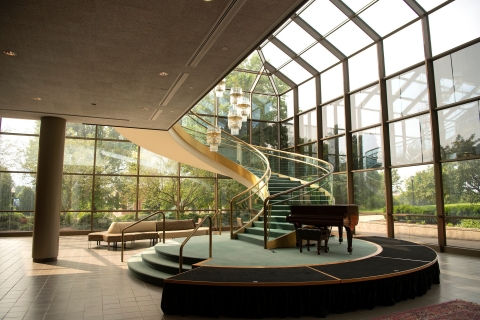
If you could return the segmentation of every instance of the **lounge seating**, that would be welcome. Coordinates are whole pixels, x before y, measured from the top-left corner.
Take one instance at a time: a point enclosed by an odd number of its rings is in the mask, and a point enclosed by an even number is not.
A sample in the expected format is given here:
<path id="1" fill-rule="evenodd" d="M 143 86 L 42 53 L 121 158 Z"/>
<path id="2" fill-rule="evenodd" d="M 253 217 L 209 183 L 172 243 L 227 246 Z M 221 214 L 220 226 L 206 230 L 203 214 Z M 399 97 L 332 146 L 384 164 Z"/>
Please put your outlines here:
<path id="1" fill-rule="evenodd" d="M 137 240 L 142 240 L 149 239 L 153 245 L 159 238 L 163 238 L 163 221 L 142 221 L 126 230 L 124 234 L 124 242 L 130 241 L 134 243 Z M 107 242 L 108 251 L 110 248 L 110 243 L 113 243 L 114 248 L 116 248 L 117 242 L 121 242 L 122 234 L 122 230 L 133 223 L 131 222 L 113 222 L 107 231 L 90 233 L 88 236 L 89 248 L 91 247 L 90 242 L 95 240 L 99 245 L 101 241 Z M 165 238 L 170 238 L 185 237 L 191 234 L 196 225 L 193 220 L 165 220 Z M 200 227 L 194 235 L 203 235 L 208 234 L 208 227 Z"/>

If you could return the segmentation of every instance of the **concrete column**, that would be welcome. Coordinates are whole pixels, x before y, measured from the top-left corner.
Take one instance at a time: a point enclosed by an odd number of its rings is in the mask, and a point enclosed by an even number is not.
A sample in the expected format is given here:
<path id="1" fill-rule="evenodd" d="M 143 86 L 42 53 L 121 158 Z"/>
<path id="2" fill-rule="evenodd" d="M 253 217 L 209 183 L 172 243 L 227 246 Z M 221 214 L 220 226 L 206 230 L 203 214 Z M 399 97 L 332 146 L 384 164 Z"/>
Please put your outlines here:
<path id="1" fill-rule="evenodd" d="M 41 122 L 38 157 L 35 200 L 32 257 L 34 262 L 43 262 L 56 261 L 59 249 L 59 236 L 62 186 L 63 166 L 66 120 L 64 119 L 52 117 L 42 117 Z"/>

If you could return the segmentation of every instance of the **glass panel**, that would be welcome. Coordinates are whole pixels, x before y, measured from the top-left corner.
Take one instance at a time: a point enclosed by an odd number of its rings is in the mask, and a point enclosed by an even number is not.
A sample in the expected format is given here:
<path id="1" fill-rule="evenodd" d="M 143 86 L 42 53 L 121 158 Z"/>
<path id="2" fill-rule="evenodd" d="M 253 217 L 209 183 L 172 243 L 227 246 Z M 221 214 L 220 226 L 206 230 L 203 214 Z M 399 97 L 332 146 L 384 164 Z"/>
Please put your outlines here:
<path id="1" fill-rule="evenodd" d="M 95 138 L 95 134 L 96 126 L 94 125 L 89 125 L 78 123 L 73 123 L 67 122 L 66 125 L 66 136 L 69 137 L 90 138 Z"/>
<path id="2" fill-rule="evenodd" d="M 103 229 L 107 230 L 111 223 L 112 222 L 131 222 L 135 221 L 135 212 L 123 212 L 98 212 L 94 213 L 93 226 L 94 230 L 103 230 Z M 105 229 L 106 222 L 108 224 Z M 109 224 L 107 221 L 111 221 Z"/>
<path id="3" fill-rule="evenodd" d="M 418 4 L 420 4 L 422 8 L 426 11 L 430 11 L 430 10 L 447 1 L 448 0 L 416 0 Z"/>
<path id="4" fill-rule="evenodd" d="M 356 13 L 368 5 L 373 1 L 370 0 L 341 0 Z"/>
<path id="5" fill-rule="evenodd" d="M 333 65 L 339 61 L 337 57 L 334 55 L 321 44 L 316 44 L 300 56 L 302 58 L 314 68 L 320 72 Z"/>
<path id="6" fill-rule="evenodd" d="M 178 162 L 161 156 L 149 151 L 149 150 L 142 148 L 140 150 L 140 175 L 149 175 L 172 176 L 178 174 Z"/>
<path id="7" fill-rule="evenodd" d="M 345 100 L 341 99 L 336 101 L 322 107 L 323 134 L 323 137 L 326 137 L 335 135 L 345 133 L 345 114 L 344 101 Z"/>
<path id="8" fill-rule="evenodd" d="M 302 112 L 302 110 L 307 110 L 312 108 L 316 106 L 317 105 L 316 100 L 316 83 L 315 78 L 313 78 L 298 87 L 299 101 L 299 111 L 297 112 Z"/>
<path id="9" fill-rule="evenodd" d="M 246 121 L 248 122 L 243 122 L 240 130 L 239 133 L 236 137 L 247 143 L 250 143 L 250 123 L 249 125 L 250 120 Z M 218 125 L 224 130 L 230 133 L 230 129 L 228 129 L 228 122 L 227 118 L 219 118 L 218 121 Z M 222 145 L 219 146 L 222 147 Z"/>
<path id="10" fill-rule="evenodd" d="M 293 117 L 294 113 L 294 92 L 290 91 L 279 97 L 281 98 L 280 99 L 280 116 L 282 120 L 288 118 Z"/>
<path id="11" fill-rule="evenodd" d="M 374 41 L 354 23 L 350 21 L 335 31 L 330 35 L 327 38 L 335 47 L 341 51 L 344 55 L 349 56 L 359 50 L 367 46 Z"/>
<path id="12" fill-rule="evenodd" d="M 317 143 L 307 145 L 299 146 L 299 153 L 303 155 L 312 157 L 317 158 L 318 154 Z"/>
<path id="13" fill-rule="evenodd" d="M 67 211 L 92 210 L 92 185 L 93 177 L 90 175 L 75 175 L 63 174 L 62 193 L 62 211 Z M 90 230 L 90 222 L 88 222 L 89 228 Z"/>
<path id="14" fill-rule="evenodd" d="M 471 249 L 480 250 L 480 243 L 476 237 L 480 228 L 480 219 L 453 217 L 446 217 L 446 232 L 447 242 L 449 246 L 460 247 Z M 446 211 L 452 208 L 451 212 L 461 212 L 463 213 L 465 209 L 470 211 L 477 212 L 476 217 L 478 217 L 479 207 L 474 205 L 469 205 L 469 208 L 461 207 L 456 204 L 451 207 L 446 205 L 445 208 Z"/>
<path id="15" fill-rule="evenodd" d="M 479 123 L 480 111 L 480 102 L 477 101 L 467 104 L 442 110 L 438 112 L 440 143 L 441 160 L 468 157 L 480 154 L 480 127 Z"/>
<path id="16" fill-rule="evenodd" d="M 480 96 L 480 64 L 477 59 L 480 55 L 480 44 L 476 44 L 435 61 L 434 60 L 435 79 L 437 102 L 438 107 L 445 105 Z"/>
<path id="17" fill-rule="evenodd" d="M 278 123 L 273 123 L 252 121 L 252 144 L 265 147 L 276 149 L 278 148 Z"/>
<path id="18" fill-rule="evenodd" d="M 252 97 L 252 113 L 251 115 L 252 119 L 272 121 L 277 121 L 277 96 L 269 96 L 265 95 L 253 94 Z"/>
<path id="19" fill-rule="evenodd" d="M 0 167 L 6 168 L 3 170 L 16 171 L 20 171 L 35 172 L 36 170 L 38 158 L 38 137 L 32 136 L 2 135 L 0 135 Z"/>
<path id="20" fill-rule="evenodd" d="M 269 42 L 260 50 L 262 51 L 266 61 L 268 62 L 277 69 L 279 69 L 282 65 L 291 60 L 291 58 L 285 53 L 271 42 Z"/>
<path id="21" fill-rule="evenodd" d="M 346 140 L 345 136 L 338 137 L 326 140 L 323 140 L 323 160 L 327 161 L 334 166 L 334 172 L 346 171 Z"/>
<path id="22" fill-rule="evenodd" d="M 96 173 L 105 174 L 136 174 L 137 170 L 137 152 L 138 146 L 130 142 L 97 141 L 96 164 Z"/>
<path id="23" fill-rule="evenodd" d="M 181 200 L 179 204 L 179 210 L 181 213 L 187 210 L 214 210 L 214 187 L 215 179 L 207 179 L 181 178 L 181 185 L 180 189 L 181 193 Z"/>
<path id="24" fill-rule="evenodd" d="M 312 77 L 312 74 L 311 74 L 302 67 L 296 62 L 295 61 L 291 61 L 291 62 L 281 69 L 280 70 L 284 75 L 295 83 L 298 84 Z"/>
<path id="25" fill-rule="evenodd" d="M 100 139 L 104 139 L 123 140 L 127 140 L 127 139 L 120 135 L 114 128 L 115 127 L 103 126 L 98 126 L 97 129 L 97 138 Z"/>
<path id="26" fill-rule="evenodd" d="M 94 140 L 72 139 L 67 138 L 65 141 L 64 158 L 64 162 L 63 171 L 70 173 L 93 173 L 95 141 Z"/>
<path id="27" fill-rule="evenodd" d="M 288 47 L 297 54 L 316 41 L 316 40 L 297 24 L 293 22 L 291 22 L 281 31 L 275 36 Z"/>
<path id="28" fill-rule="evenodd" d="M 281 149 L 289 148 L 294 146 L 294 124 L 293 120 L 289 120 L 284 122 L 280 124 L 280 136 L 281 142 L 280 140 L 281 146 L 280 144 Z"/>
<path id="29" fill-rule="evenodd" d="M 91 216 L 91 212 L 60 212 L 60 231 L 67 231 L 86 230 L 90 230 Z"/>
<path id="30" fill-rule="evenodd" d="M 281 94 L 291 89 L 291 87 L 281 80 L 281 79 L 274 75 L 272 75 L 274 82 L 275 85 L 277 89 L 278 94 Z"/>
<path id="31" fill-rule="evenodd" d="M 354 170 L 383 167 L 382 137 L 381 136 L 381 127 L 376 127 L 365 130 L 353 133 L 352 136 L 353 168 Z"/>
<path id="32" fill-rule="evenodd" d="M 39 134 L 40 128 L 40 121 L 34 120 L 28 120 L 9 118 L 0 118 L 0 132 L 16 133 L 31 134 Z"/>
<path id="33" fill-rule="evenodd" d="M 210 92 L 202 98 L 193 108 L 192 111 L 198 114 L 204 114 L 213 115 L 214 113 L 214 96 L 213 92 Z"/>
<path id="34" fill-rule="evenodd" d="M 226 88 L 231 89 L 229 88 L 236 87 L 241 87 L 243 91 L 250 91 L 255 80 L 258 74 L 237 71 L 233 71 L 228 75 L 226 77 Z"/>
<path id="35" fill-rule="evenodd" d="M 180 175 L 186 177 L 214 177 L 215 175 L 214 173 L 209 171 L 198 168 L 188 165 L 184 164 L 180 164 Z"/>
<path id="36" fill-rule="evenodd" d="M 352 57 L 348 60 L 349 70 L 349 78 L 350 90 L 354 90 L 371 82 L 378 81 L 378 65 L 377 52 L 377 48 L 375 45 Z"/>
<path id="37" fill-rule="evenodd" d="M 394 222 L 395 238 L 402 240 L 412 241 L 419 243 L 438 245 L 437 219 L 435 216 L 431 217 L 426 217 L 423 215 L 431 215 L 429 211 L 422 215 L 411 215 L 399 214 L 394 217 Z"/>
<path id="38" fill-rule="evenodd" d="M 380 89 L 378 85 L 362 90 L 350 96 L 351 102 L 351 114 L 352 130 L 354 130 L 380 123 L 382 118 L 381 110 L 380 93 Z"/>
<path id="39" fill-rule="evenodd" d="M 0 212 L 0 232 L 6 232 L 27 231 L 33 231 L 34 216 L 33 212 Z"/>
<path id="40" fill-rule="evenodd" d="M 418 163 L 433 161 L 432 146 L 432 140 L 430 122 L 430 117 L 428 114 L 389 124 L 390 134 L 391 162 L 392 165 L 400 165 Z"/>
<path id="41" fill-rule="evenodd" d="M 255 71 L 259 71 L 262 67 L 262 63 L 259 55 L 257 51 L 255 50 L 241 63 L 237 66 L 238 69 L 242 69 Z"/>
<path id="42" fill-rule="evenodd" d="M 328 101 L 338 97 L 343 96 L 344 92 L 343 79 L 343 68 L 342 63 L 336 66 L 321 74 L 321 79 L 320 83 L 321 87 L 321 100 L 323 104 Z"/>
<path id="43" fill-rule="evenodd" d="M 388 37 L 384 41 L 385 71 L 387 75 L 391 74 L 398 71 L 406 68 L 414 64 L 415 64 L 425 60 L 421 21 L 418 21 L 413 24 Z M 408 50 L 408 54 L 404 53 Z"/>
<path id="44" fill-rule="evenodd" d="M 432 52 L 434 56 L 474 39 L 480 37 L 480 28 L 478 28 L 478 12 L 480 12 L 480 2 L 476 0 L 456 0 L 429 15 L 429 20 L 432 48 Z"/>
<path id="45" fill-rule="evenodd" d="M 392 192 L 394 196 L 394 214 L 436 214 L 435 183 L 433 165 L 422 165 L 420 166 L 415 166 L 392 169 Z M 402 217 L 401 220 L 408 219 L 408 217 Z"/>
<path id="46" fill-rule="evenodd" d="M 480 188 L 480 181 L 478 173 L 478 170 L 480 163 L 479 159 L 450 162 L 442 164 L 442 173 L 444 189 L 444 196 L 446 208 L 446 214 L 452 216 L 480 216 L 480 206 L 477 205 L 480 203 L 480 196 L 479 192 Z M 456 208 L 454 208 L 453 204 L 457 204 Z M 471 204 L 477 204 L 473 208 Z M 447 206 L 451 208 L 447 211 Z"/>
<path id="47" fill-rule="evenodd" d="M 299 116 L 299 144 L 311 142 L 317 140 L 317 114 L 316 110 L 315 110 Z"/>
<path id="48" fill-rule="evenodd" d="M 409 71 L 394 78 L 389 79 L 386 83 L 387 87 L 387 98 L 389 119 L 393 119 L 428 110 L 429 109 L 428 100 L 428 93 L 426 75 L 424 65 L 411 71 Z"/>
<path id="49" fill-rule="evenodd" d="M 329 1 L 325 1 L 317 0 L 301 13 L 300 17 L 304 20 L 318 32 L 322 35 L 325 35 L 346 20 L 348 19 L 344 14 Z"/>
<path id="50" fill-rule="evenodd" d="M 412 9 L 402 0 L 380 0 L 375 3 L 358 16 L 362 19 L 382 37 L 391 32 L 413 20 L 418 17 Z"/>
<path id="51" fill-rule="evenodd" d="M 377 214 L 383 213 L 386 204 L 385 201 L 384 174 L 383 170 L 371 170 L 373 171 L 357 172 L 353 173 L 354 193 L 354 203 L 358 205 L 361 212 L 369 212 Z"/>
<path id="52" fill-rule="evenodd" d="M 262 75 L 257 83 L 256 87 L 254 88 L 254 92 L 261 93 L 266 93 L 275 94 L 275 91 L 269 77 Z"/>
<path id="53" fill-rule="evenodd" d="M 95 179 L 94 210 L 136 210 L 136 195 L 137 179 L 136 177 L 114 176 L 96 176 Z"/>
<path id="54" fill-rule="evenodd" d="M 241 184 L 233 179 L 218 179 L 218 194 L 219 208 L 226 210 L 230 210 L 230 200 L 236 195 L 244 191 L 247 188 Z"/>
<path id="55" fill-rule="evenodd" d="M 5 173 L 0 173 L 0 210 L 12 210 L 12 204 L 13 206 L 13 210 L 18 211 L 34 211 L 35 189 L 35 184 L 36 174 L 11 173 L 3 172 Z M 15 187 L 14 192 L 12 192 L 12 187 Z"/>
<path id="56" fill-rule="evenodd" d="M 333 203 L 338 204 L 348 204 L 347 189 L 347 178 L 346 174 L 334 174 L 333 177 L 333 194 L 335 202 Z"/>
<path id="57" fill-rule="evenodd" d="M 139 177 L 139 193 L 138 197 L 139 201 L 139 210 L 176 210 L 176 204 L 178 200 L 177 196 L 178 178 L 168 178 L 146 177 Z"/>

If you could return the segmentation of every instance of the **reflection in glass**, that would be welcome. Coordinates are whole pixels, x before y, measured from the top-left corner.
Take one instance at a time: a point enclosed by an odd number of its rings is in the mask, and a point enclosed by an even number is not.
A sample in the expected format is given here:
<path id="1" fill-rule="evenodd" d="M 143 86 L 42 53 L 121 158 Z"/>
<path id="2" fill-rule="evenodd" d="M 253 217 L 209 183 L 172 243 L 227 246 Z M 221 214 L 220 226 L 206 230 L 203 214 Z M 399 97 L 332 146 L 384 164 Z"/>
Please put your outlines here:
<path id="1" fill-rule="evenodd" d="M 114 129 L 114 127 L 106 126 L 97 126 L 97 138 L 99 139 L 103 139 L 122 140 L 127 140 Z"/>
<path id="2" fill-rule="evenodd" d="M 93 138 L 95 138 L 95 134 L 96 126 L 94 125 L 89 125 L 78 123 L 73 123 L 67 122 L 66 125 L 66 137 Z"/>
<path id="3" fill-rule="evenodd" d="M 353 133 L 352 136 L 353 168 L 355 170 L 373 168 L 378 168 L 383 166 L 383 161 L 382 142 L 381 131 L 380 127 L 376 127 Z"/>
<path id="4" fill-rule="evenodd" d="M 377 47 L 374 45 L 367 49 L 352 57 L 348 60 L 349 70 L 349 78 L 350 90 L 354 90 L 371 82 L 378 81 L 378 66 L 377 51 Z"/>
<path id="5" fill-rule="evenodd" d="M 288 47 L 297 54 L 316 41 L 313 37 L 308 34 L 304 29 L 294 22 L 290 22 L 287 26 L 276 35 L 277 38 Z"/>
<path id="6" fill-rule="evenodd" d="M 279 148 L 284 149 L 295 146 L 294 145 L 294 125 L 293 120 L 287 120 L 289 121 L 282 122 L 280 125 L 280 142 L 281 144 Z"/>
<path id="7" fill-rule="evenodd" d="M 478 28 L 478 12 L 480 12 L 480 2 L 476 0 L 458 0 L 450 3 L 429 15 L 429 22 L 433 57 L 434 56 L 474 39 L 480 37 L 480 28 Z"/>
<path id="8" fill-rule="evenodd" d="M 375 86 L 362 90 L 350 96 L 351 104 L 351 114 L 352 130 L 355 130 L 361 128 L 381 123 L 382 116 L 381 112 L 380 91 L 379 86 L 375 84 Z"/>
<path id="9" fill-rule="evenodd" d="M 480 44 L 475 44 L 457 52 L 434 61 L 435 80 L 437 103 L 438 107 L 445 105 L 480 96 L 480 64 L 478 58 L 480 55 Z"/>
<path id="10" fill-rule="evenodd" d="M 411 25 L 395 33 L 384 40 L 385 71 L 387 76 L 393 73 L 425 60 L 421 21 L 417 21 Z M 408 50 L 408 54 L 404 53 Z"/>
<path id="11" fill-rule="evenodd" d="M 418 17 L 403 0 L 380 0 L 375 3 L 358 16 L 362 19 L 374 30 L 382 37 L 413 20 Z"/>
<path id="12" fill-rule="evenodd" d="M 10 135 L 2 134 L 0 137 L 0 167 L 6 168 L 2 170 L 35 172 L 37 167 L 38 153 L 38 144 L 39 138 L 35 136 L 30 136 Z"/>
<path id="13" fill-rule="evenodd" d="M 342 63 L 336 66 L 321 74 L 321 100 L 323 104 L 328 101 L 338 97 L 343 96 L 344 91 L 343 86 L 343 68 Z"/>
<path id="14" fill-rule="evenodd" d="M 328 162 L 334 166 L 334 172 L 339 172 L 346 171 L 346 140 L 345 136 L 336 137 L 328 140 L 323 140 L 323 155 L 322 159 Z"/>
<path id="15" fill-rule="evenodd" d="M 438 111 L 439 130 L 440 140 L 440 151 L 442 160 L 469 157 L 480 154 L 480 127 L 479 123 L 480 111 L 480 101 L 470 103 L 454 107 Z"/>
<path id="16" fill-rule="evenodd" d="M 317 143 L 313 143 L 311 144 L 299 146 L 299 153 L 306 156 L 317 158 L 318 154 L 318 152 Z"/>
<path id="17" fill-rule="evenodd" d="M 373 42 L 373 40 L 353 22 L 349 21 L 344 25 L 325 38 L 328 40 L 345 55 L 348 56 L 367 46 Z"/>
<path id="18" fill-rule="evenodd" d="M 287 118 L 293 117 L 294 113 L 294 91 L 290 91 L 279 97 L 281 98 L 280 99 L 280 116 L 281 120 L 283 120 Z"/>
<path id="19" fill-rule="evenodd" d="M 137 181 L 136 177 L 116 176 L 96 176 L 95 179 L 94 210 L 136 210 L 136 191 Z"/>
<path id="20" fill-rule="evenodd" d="M 178 182 L 178 178 L 174 177 L 170 178 L 144 177 L 139 177 L 139 192 L 138 196 L 139 204 L 139 210 L 176 210 L 176 204 L 178 200 L 177 196 Z"/>
<path id="21" fill-rule="evenodd" d="M 427 114 L 388 124 L 389 125 L 390 135 L 391 161 L 391 165 L 400 165 L 418 163 L 433 161 L 432 146 L 432 140 L 430 122 L 430 116 Z"/>
<path id="22" fill-rule="evenodd" d="M 315 44 L 315 45 L 302 54 L 301 57 L 315 69 L 320 72 L 324 70 L 338 62 L 338 58 L 334 55 L 321 44 Z"/>
<path id="23" fill-rule="evenodd" d="M 0 132 L 16 133 L 25 134 L 39 134 L 40 128 L 40 121 L 36 120 L 29 120 L 10 118 L 0 118 Z"/>
<path id="24" fill-rule="evenodd" d="M 345 133 L 345 115 L 344 100 L 340 99 L 322 107 L 323 136 L 324 137 L 333 136 L 339 134 Z"/>
<path id="25" fill-rule="evenodd" d="M 316 83 L 315 78 L 313 78 L 298 87 L 299 103 L 299 111 L 297 112 L 302 112 L 302 110 L 307 110 L 312 108 L 316 106 L 317 105 L 316 100 Z"/>
<path id="26" fill-rule="evenodd" d="M 348 19 L 335 5 L 328 1 L 318 1 L 320 0 L 314 2 L 305 9 L 299 16 L 304 20 L 319 33 L 323 36 Z"/>
<path id="27" fill-rule="evenodd" d="M 71 139 L 66 138 L 65 141 L 64 158 L 64 162 L 63 171 L 70 173 L 93 173 L 94 158 L 95 140 Z"/>
<path id="28" fill-rule="evenodd" d="M 428 101 L 428 93 L 426 72 L 424 66 L 422 66 L 390 79 L 386 81 L 387 89 L 388 114 L 389 120 L 428 110 L 429 106 Z"/>
<path id="29" fill-rule="evenodd" d="M 161 156 L 141 147 L 140 149 L 140 175 L 151 175 L 170 176 L 178 174 L 178 162 Z"/>
<path id="30" fill-rule="evenodd" d="M 214 210 L 214 186 L 215 180 L 206 178 L 202 179 L 196 178 L 181 178 L 180 187 L 180 200 L 178 208 L 181 213 L 187 210 Z"/>
<path id="31" fill-rule="evenodd" d="M 252 121 L 252 144 L 265 147 L 276 149 L 278 148 L 278 123 Z"/>
<path id="32" fill-rule="evenodd" d="M 358 205 L 361 212 L 365 212 L 382 213 L 385 206 L 385 197 L 384 174 L 383 170 L 371 170 L 373 171 L 357 172 L 353 173 L 354 193 L 354 203 Z"/>
<path id="33" fill-rule="evenodd" d="M 62 206 L 61 211 L 67 211 L 92 210 L 92 182 L 93 176 L 89 175 L 75 175 L 63 174 L 62 191 Z"/>
<path id="34" fill-rule="evenodd" d="M 250 143 L 250 121 L 252 120 L 248 120 L 247 123 L 244 123 L 241 128 L 238 135 L 236 137 L 247 143 Z M 228 119 L 226 118 L 220 117 L 222 118 L 218 118 L 218 124 L 224 131 L 226 127 L 227 129 L 228 127 Z M 219 148 L 223 148 L 222 144 L 220 144 Z"/>
<path id="35" fill-rule="evenodd" d="M 479 159 L 442 163 L 442 173 L 444 193 L 445 213 L 450 216 L 471 216 L 480 217 L 480 206 L 478 205 L 480 202 L 480 179 L 479 172 L 480 160 Z M 480 228 L 479 224 L 476 228 Z"/>
<path id="36" fill-rule="evenodd" d="M 280 71 L 281 72 L 288 78 L 292 81 L 297 84 L 301 83 L 308 79 L 312 77 L 312 74 L 311 74 L 307 71 L 295 61 L 291 61 L 291 62 L 284 66 Z"/>
<path id="37" fill-rule="evenodd" d="M 137 168 L 137 152 L 138 146 L 130 142 L 98 141 L 97 143 L 96 158 L 96 173 L 105 174 L 136 174 Z"/>
<path id="38" fill-rule="evenodd" d="M 334 174 L 333 177 L 333 196 L 335 200 L 334 204 L 348 204 L 347 189 L 347 175 L 345 174 Z"/>
<path id="39" fill-rule="evenodd" d="M 316 110 L 307 113 L 299 116 L 299 144 L 311 142 L 317 140 L 317 120 L 316 116 L 317 116 Z"/>
<path id="40" fill-rule="evenodd" d="M 277 69 L 278 69 L 288 61 L 292 60 L 289 56 L 271 42 L 268 42 L 261 50 L 267 62 L 268 62 Z"/>
<path id="41" fill-rule="evenodd" d="M 252 119 L 260 120 L 275 121 L 277 120 L 277 105 L 278 101 L 276 96 L 263 95 L 257 94 L 252 94 L 252 111 L 251 115 Z"/>

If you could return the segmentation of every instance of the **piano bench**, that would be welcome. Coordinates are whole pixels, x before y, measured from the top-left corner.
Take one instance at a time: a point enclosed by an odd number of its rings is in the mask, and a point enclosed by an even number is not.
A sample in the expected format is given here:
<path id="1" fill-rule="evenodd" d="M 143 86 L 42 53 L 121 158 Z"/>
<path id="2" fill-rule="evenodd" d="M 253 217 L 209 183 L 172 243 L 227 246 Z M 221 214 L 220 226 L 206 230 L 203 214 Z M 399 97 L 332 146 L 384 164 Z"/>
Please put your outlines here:
<path id="1" fill-rule="evenodd" d="M 325 241 L 324 246 L 325 253 L 328 253 L 329 249 L 328 245 L 328 241 L 330 237 L 331 232 L 329 228 L 296 228 L 296 234 L 297 242 L 300 248 L 300 252 L 302 252 L 302 240 L 307 240 L 307 251 L 309 251 L 310 240 L 314 240 L 317 241 L 317 252 L 320 256 L 321 245 L 321 241 Z"/>

